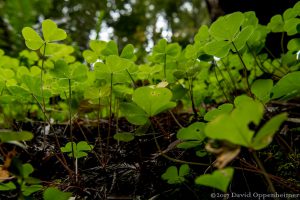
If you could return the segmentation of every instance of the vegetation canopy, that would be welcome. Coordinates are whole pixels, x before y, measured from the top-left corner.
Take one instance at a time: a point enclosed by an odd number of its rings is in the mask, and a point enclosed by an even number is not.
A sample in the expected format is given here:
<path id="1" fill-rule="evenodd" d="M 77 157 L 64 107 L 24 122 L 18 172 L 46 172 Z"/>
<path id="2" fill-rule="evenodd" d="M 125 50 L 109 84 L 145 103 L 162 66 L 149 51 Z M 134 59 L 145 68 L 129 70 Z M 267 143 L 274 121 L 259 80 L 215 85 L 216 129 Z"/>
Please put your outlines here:
<path id="1" fill-rule="evenodd" d="M 0 199 L 6 199 L 104 199 L 210 199 L 213 192 L 225 195 L 229 192 L 242 193 L 246 192 L 299 194 L 300 188 L 299 172 L 300 164 L 299 144 L 300 52 L 300 1 L 282 14 L 273 16 L 267 25 L 261 25 L 254 12 L 236 12 L 220 17 L 209 26 L 202 24 L 191 43 L 185 46 L 160 39 L 142 62 L 138 60 L 137 49 L 131 44 L 121 45 L 113 41 L 89 40 L 89 48 L 80 52 L 85 61 L 77 59 L 75 47 L 64 42 L 70 36 L 51 19 L 44 19 L 39 30 L 26 26 L 20 32 L 28 49 L 21 52 L 19 57 L 10 57 L 1 49 L 0 56 L 0 164 Z M 278 33 L 291 38 L 279 57 L 272 57 L 270 51 L 265 45 L 267 34 Z"/>

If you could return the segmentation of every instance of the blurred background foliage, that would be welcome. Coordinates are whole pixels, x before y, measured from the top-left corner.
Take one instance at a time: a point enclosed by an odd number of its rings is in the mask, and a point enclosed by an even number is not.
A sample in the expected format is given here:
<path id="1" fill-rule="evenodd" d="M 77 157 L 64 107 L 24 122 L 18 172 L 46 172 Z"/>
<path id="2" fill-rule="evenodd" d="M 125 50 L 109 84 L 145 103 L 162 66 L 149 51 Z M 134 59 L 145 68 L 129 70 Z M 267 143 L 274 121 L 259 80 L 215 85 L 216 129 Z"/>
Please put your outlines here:
<path id="1" fill-rule="evenodd" d="M 93 39 L 108 40 L 113 39 L 118 43 L 119 48 L 123 48 L 125 44 L 132 43 L 137 49 L 138 57 L 141 58 L 151 49 L 158 39 L 163 37 L 170 41 L 177 42 L 184 47 L 193 40 L 193 37 L 202 24 L 208 24 L 221 15 L 239 10 L 243 11 L 254 10 L 263 13 L 259 14 L 257 18 L 268 19 L 275 14 L 283 12 L 286 8 L 294 4 L 298 0 L 277 0 L 271 3 L 267 8 L 257 0 L 88 0 L 84 1 L 80 0 L 0 0 L 0 48 L 4 50 L 8 55 L 15 56 L 25 48 L 23 40 L 21 36 L 21 31 L 24 26 L 28 26 L 38 29 L 42 20 L 49 18 L 55 21 L 59 26 L 67 31 L 69 37 L 66 43 L 72 45 L 77 48 L 77 58 L 81 58 L 81 51 L 88 48 L 88 40 Z"/>

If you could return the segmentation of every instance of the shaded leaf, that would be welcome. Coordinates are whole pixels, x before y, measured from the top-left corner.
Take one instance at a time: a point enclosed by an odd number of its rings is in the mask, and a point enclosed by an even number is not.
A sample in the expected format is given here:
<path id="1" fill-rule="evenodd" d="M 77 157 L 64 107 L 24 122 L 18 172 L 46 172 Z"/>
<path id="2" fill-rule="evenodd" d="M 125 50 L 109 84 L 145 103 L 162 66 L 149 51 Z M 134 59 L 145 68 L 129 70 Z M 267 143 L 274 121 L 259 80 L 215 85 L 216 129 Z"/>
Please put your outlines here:
<path id="1" fill-rule="evenodd" d="M 177 167 L 173 166 L 170 166 L 166 171 L 161 177 L 164 180 L 168 180 L 166 181 L 170 184 L 178 184 L 184 182 L 185 180 L 184 176 L 188 175 L 189 173 L 189 166 L 186 164 L 184 164 L 180 166 L 179 173 Z"/>
<path id="2" fill-rule="evenodd" d="M 270 99 L 271 89 L 272 91 L 273 85 L 273 81 L 270 79 L 257 79 L 251 86 L 251 91 L 255 96 L 258 99 L 264 103 L 267 103 Z"/>
<path id="3" fill-rule="evenodd" d="M 51 188 L 47 188 L 43 194 L 43 196 L 44 200 L 69 200 L 69 199 L 72 195 L 72 193 L 68 192 L 63 192 L 56 188 L 50 187 Z"/>
<path id="4" fill-rule="evenodd" d="M 146 112 L 141 108 L 135 104 L 133 103 L 121 103 L 120 105 L 120 109 L 123 114 L 124 114 L 126 119 L 131 123 L 137 125 L 142 125 L 146 124 L 149 120 L 148 121 L 148 116 Z"/>
<path id="5" fill-rule="evenodd" d="M 214 188 L 218 189 L 224 192 L 226 192 L 229 184 L 233 176 L 234 170 L 233 168 L 229 168 L 228 166 L 228 168 L 217 170 L 216 170 L 211 174 L 205 174 L 200 176 L 196 178 L 195 182 L 198 184 Z"/>
<path id="6" fill-rule="evenodd" d="M 33 193 L 34 193 L 43 189 L 43 186 L 41 185 L 30 185 L 28 186 L 24 184 L 25 185 L 22 185 L 21 189 L 24 196 L 28 196 L 32 194 Z"/>
<path id="7" fill-rule="evenodd" d="M 0 134 L 0 140 L 1 142 L 16 141 L 28 141 L 32 139 L 33 138 L 33 134 L 31 132 L 23 131 L 19 132 L 7 131 L 1 131 Z"/>
<path id="8" fill-rule="evenodd" d="M 114 138 L 115 139 L 119 141 L 128 142 L 133 140 L 134 139 L 134 135 L 131 133 L 127 132 L 123 132 L 121 133 L 117 133 L 113 136 Z"/>
<path id="9" fill-rule="evenodd" d="M 196 122 L 185 128 L 181 128 L 177 133 L 177 138 L 183 141 L 183 142 L 177 145 L 178 148 L 191 148 L 197 146 L 202 143 L 202 142 L 206 136 L 205 135 L 204 133 L 205 123 L 201 122 Z"/>
<path id="10" fill-rule="evenodd" d="M 275 85 L 272 90 L 271 95 L 271 99 L 278 99 L 278 98 L 286 100 L 296 97 L 300 96 L 300 72 L 298 71 L 296 72 L 292 72 L 286 75 L 279 80 Z"/>
<path id="11" fill-rule="evenodd" d="M 229 103 L 226 103 L 221 105 L 216 109 L 211 110 L 204 115 L 204 120 L 209 121 L 211 121 L 218 117 L 218 116 L 222 114 L 229 113 L 232 111 L 233 107 L 233 105 Z"/>
<path id="12" fill-rule="evenodd" d="M 235 103 L 236 108 L 230 113 L 222 114 L 207 124 L 205 130 L 205 134 L 210 138 L 222 140 L 226 140 L 232 143 L 248 147 L 251 145 L 251 141 L 255 131 L 249 129 L 249 124 L 252 123 L 258 125 L 263 115 L 264 109 L 263 105 L 259 102 L 254 100 L 249 97 L 243 95 L 236 98 Z"/>
<path id="13" fill-rule="evenodd" d="M 282 113 L 273 117 L 261 128 L 253 139 L 252 146 L 255 150 L 259 150 L 266 147 L 272 142 L 273 136 L 278 130 L 281 125 L 287 118 L 287 113 Z"/>
<path id="14" fill-rule="evenodd" d="M 7 183 L 0 183 L 0 191 L 7 191 L 16 189 L 16 185 L 12 182 L 11 181 Z"/>

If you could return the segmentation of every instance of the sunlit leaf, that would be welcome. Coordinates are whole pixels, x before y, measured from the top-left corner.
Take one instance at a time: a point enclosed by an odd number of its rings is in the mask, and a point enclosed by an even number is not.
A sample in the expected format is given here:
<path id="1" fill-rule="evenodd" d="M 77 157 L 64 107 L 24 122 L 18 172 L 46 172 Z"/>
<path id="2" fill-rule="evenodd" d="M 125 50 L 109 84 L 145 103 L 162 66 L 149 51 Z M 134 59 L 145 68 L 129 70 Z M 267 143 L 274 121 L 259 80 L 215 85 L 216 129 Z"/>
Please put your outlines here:
<path id="1" fill-rule="evenodd" d="M 23 28 L 22 32 L 23 38 L 24 36 L 25 42 L 27 47 L 32 50 L 36 50 L 42 47 L 44 43 L 44 42 L 40 36 L 31 28 L 30 27 L 26 27 L 24 28 Z"/>
<path id="2" fill-rule="evenodd" d="M 288 50 L 293 51 L 299 51 L 300 49 L 300 38 L 295 38 L 289 41 L 287 46 Z"/>
<path id="3" fill-rule="evenodd" d="M 140 87 L 134 91 L 133 98 L 132 96 L 133 101 L 147 113 L 149 117 L 155 116 L 157 114 L 165 110 L 172 108 L 176 106 L 176 103 L 172 102 L 171 101 L 172 97 L 172 93 L 169 89 L 165 88 L 156 88 L 144 87 Z M 147 99 L 147 101 L 144 100 Z"/>
<path id="4" fill-rule="evenodd" d="M 211 26 L 209 30 L 210 34 L 218 40 L 227 40 L 231 41 L 239 31 L 240 27 L 242 24 L 244 20 L 244 15 L 240 12 L 234 12 L 236 13 L 229 14 L 225 16 L 219 17 Z"/>
<path id="5" fill-rule="evenodd" d="M 105 56 L 116 55 L 116 56 L 120 55 L 118 53 L 118 47 L 115 41 L 109 41 L 106 45 L 106 47 L 102 50 L 102 54 Z"/>
<path id="6" fill-rule="evenodd" d="M 134 53 L 134 46 L 131 44 L 127 44 L 123 49 L 121 53 L 120 57 L 123 58 L 131 60 L 135 60 L 136 58 L 135 54 Z"/>
<path id="7" fill-rule="evenodd" d="M 67 36 L 66 32 L 64 30 L 57 27 L 56 23 L 51 20 L 47 19 L 42 22 L 42 30 L 44 38 L 44 39 L 46 42 L 50 42 L 64 40 Z"/>
<path id="8" fill-rule="evenodd" d="M 272 32 L 282 32 L 284 31 L 283 26 L 284 28 L 284 23 L 281 15 L 277 15 L 273 16 L 267 26 Z"/>

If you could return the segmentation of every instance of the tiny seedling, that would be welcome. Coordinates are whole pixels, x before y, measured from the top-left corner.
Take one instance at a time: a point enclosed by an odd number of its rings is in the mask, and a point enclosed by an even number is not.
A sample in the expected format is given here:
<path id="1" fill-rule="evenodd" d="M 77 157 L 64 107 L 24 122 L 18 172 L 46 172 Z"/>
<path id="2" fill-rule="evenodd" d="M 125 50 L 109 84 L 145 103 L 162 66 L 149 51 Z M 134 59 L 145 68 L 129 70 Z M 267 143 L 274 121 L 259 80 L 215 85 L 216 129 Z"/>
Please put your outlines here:
<path id="1" fill-rule="evenodd" d="M 75 177 L 76 183 L 78 180 L 78 159 L 84 157 L 85 157 L 89 154 L 86 152 L 90 152 L 94 147 L 93 145 L 89 145 L 86 141 L 80 141 L 80 142 L 76 144 L 75 142 L 69 142 L 63 147 L 61 147 L 61 151 L 65 153 L 68 153 L 68 156 L 72 158 L 74 157 L 75 159 Z"/>
<path id="2" fill-rule="evenodd" d="M 178 184 L 182 183 L 187 179 L 183 178 L 188 175 L 190 171 L 190 169 L 188 165 L 186 164 L 184 164 L 180 166 L 179 170 L 178 172 L 178 168 L 175 166 L 170 166 L 166 171 L 161 177 L 162 179 L 167 181 L 170 184 Z"/>

